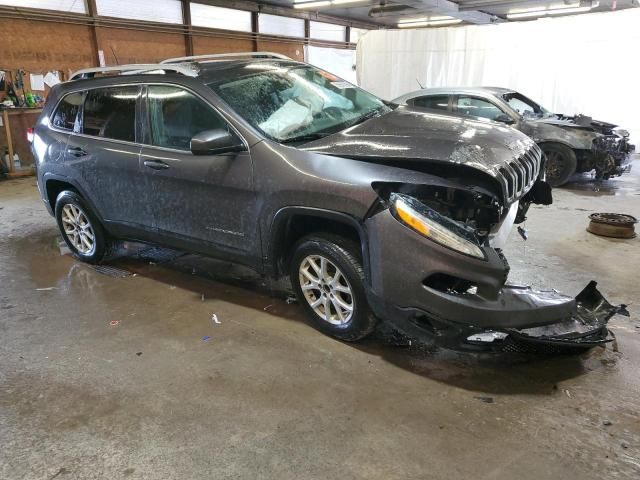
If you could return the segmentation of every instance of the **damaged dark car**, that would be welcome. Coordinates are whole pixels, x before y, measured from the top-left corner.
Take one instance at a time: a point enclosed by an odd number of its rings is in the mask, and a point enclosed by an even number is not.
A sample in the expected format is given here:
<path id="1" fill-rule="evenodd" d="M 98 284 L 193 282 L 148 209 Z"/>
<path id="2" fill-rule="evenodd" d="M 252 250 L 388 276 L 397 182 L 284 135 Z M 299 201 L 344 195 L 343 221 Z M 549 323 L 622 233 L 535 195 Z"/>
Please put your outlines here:
<path id="1" fill-rule="evenodd" d="M 541 344 L 557 347 L 588 348 L 608 342 L 607 322 L 615 313 L 625 313 L 624 307 L 609 304 L 591 282 L 576 298 L 508 283 L 509 265 L 501 250 L 513 225 L 524 221 L 531 204 L 551 204 L 551 191 L 545 180 L 542 150 L 531 139 L 509 126 L 389 104 L 325 71 L 269 53 L 172 59 L 162 65 L 118 67 L 130 74 L 98 77 L 99 69 L 83 70 L 53 90 L 34 131 L 33 147 L 41 195 L 73 254 L 83 261 L 99 263 L 117 240 L 126 239 L 161 245 L 241 263 L 269 276 L 287 276 L 315 328 L 344 341 L 358 341 L 372 332 L 380 320 L 412 338 L 457 349 L 514 351 Z"/>
<path id="2" fill-rule="evenodd" d="M 521 93 L 506 88 L 484 87 L 459 88 L 443 88 L 423 89 L 406 94 L 393 101 L 399 104 L 455 112 L 463 115 L 489 119 L 511 125 L 532 138 L 542 149 L 546 157 L 546 180 L 553 186 L 559 186 L 567 182 L 573 174 L 595 171 L 595 179 L 607 179 L 630 171 L 635 148 L 629 141 L 629 132 L 615 124 L 595 120 L 585 115 L 569 116 L 550 112 Z"/>

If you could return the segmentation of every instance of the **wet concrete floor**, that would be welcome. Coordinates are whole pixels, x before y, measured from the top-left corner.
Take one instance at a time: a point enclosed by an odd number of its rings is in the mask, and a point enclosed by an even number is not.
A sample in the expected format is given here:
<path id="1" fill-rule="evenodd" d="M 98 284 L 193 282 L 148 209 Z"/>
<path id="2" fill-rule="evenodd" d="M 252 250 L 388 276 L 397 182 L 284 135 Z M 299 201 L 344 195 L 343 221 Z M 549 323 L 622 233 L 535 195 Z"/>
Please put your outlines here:
<path id="1" fill-rule="evenodd" d="M 533 357 L 482 356 L 395 346 L 378 336 L 356 345 L 339 343 L 307 326 L 300 306 L 286 303 L 287 284 L 266 281 L 232 265 L 189 255 L 159 253 L 131 244 L 127 255 L 109 263 L 118 270 L 102 273 L 61 253 L 55 222 L 41 205 L 33 179 L 0 182 L 0 479 L 260 479 L 393 479 L 565 479 L 640 478 L 640 239 L 614 240 L 593 236 L 585 231 L 590 211 L 612 211 L 640 216 L 640 164 L 635 173 L 594 186 L 588 177 L 580 177 L 566 188 L 555 191 L 555 205 L 531 209 L 526 226 L 531 238 L 525 243 L 513 232 L 506 253 L 512 266 L 512 279 L 576 294 L 593 278 L 612 303 L 628 303 L 632 317 L 611 320 L 618 344 L 577 356 Z"/>

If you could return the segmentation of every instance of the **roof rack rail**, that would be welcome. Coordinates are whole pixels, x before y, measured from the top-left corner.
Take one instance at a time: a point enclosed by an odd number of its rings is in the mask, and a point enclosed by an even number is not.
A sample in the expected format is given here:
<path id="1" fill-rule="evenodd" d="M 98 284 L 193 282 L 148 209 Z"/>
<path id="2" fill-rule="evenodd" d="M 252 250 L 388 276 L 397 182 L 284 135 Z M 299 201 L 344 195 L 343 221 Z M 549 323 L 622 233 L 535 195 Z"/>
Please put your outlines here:
<path id="1" fill-rule="evenodd" d="M 163 71 L 171 71 L 192 77 L 198 76 L 199 70 L 193 66 L 177 65 L 155 64 L 130 64 L 128 65 L 102 67 L 97 67 L 82 69 L 75 72 L 71 75 L 70 80 L 93 78 L 97 73 L 114 72 L 122 72 L 122 74 L 129 75 L 140 73 L 147 73 L 160 70 Z"/>
<path id="2" fill-rule="evenodd" d="M 245 57 L 260 58 L 276 58 L 280 59 L 291 60 L 291 58 L 279 53 L 269 52 L 238 52 L 236 53 L 209 54 L 190 56 L 172 58 L 166 59 L 160 62 L 162 64 L 204 61 L 214 61 L 219 59 L 223 60 L 231 58 L 241 58 Z"/>

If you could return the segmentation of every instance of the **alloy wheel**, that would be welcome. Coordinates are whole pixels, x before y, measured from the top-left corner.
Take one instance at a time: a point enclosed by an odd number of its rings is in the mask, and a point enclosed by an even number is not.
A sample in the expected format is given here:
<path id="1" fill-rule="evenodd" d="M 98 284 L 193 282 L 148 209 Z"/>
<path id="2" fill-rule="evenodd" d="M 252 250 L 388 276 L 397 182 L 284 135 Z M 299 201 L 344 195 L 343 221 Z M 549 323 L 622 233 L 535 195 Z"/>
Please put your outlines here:
<path id="1" fill-rule="evenodd" d="M 333 325 L 344 325 L 350 321 L 354 312 L 355 302 L 353 291 L 346 277 L 335 264 L 325 257 L 320 255 L 308 255 L 301 263 L 299 269 L 299 281 L 302 292 L 309 305 L 321 319 Z"/>
<path id="2" fill-rule="evenodd" d="M 96 245 L 94 230 L 85 212 L 78 206 L 72 203 L 68 203 L 63 207 L 61 216 L 64 232 L 69 241 L 78 252 L 84 255 L 91 255 L 95 249 Z"/>

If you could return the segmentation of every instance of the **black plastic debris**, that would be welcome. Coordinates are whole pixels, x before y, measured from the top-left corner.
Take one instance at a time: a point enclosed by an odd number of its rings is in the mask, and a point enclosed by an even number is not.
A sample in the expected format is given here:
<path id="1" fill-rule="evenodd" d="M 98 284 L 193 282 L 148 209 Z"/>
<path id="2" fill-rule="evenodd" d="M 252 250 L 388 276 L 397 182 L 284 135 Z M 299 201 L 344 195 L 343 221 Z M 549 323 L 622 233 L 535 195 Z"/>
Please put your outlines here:
<path id="1" fill-rule="evenodd" d="M 475 399 L 479 400 L 484 403 L 488 403 L 491 404 L 495 403 L 493 397 L 483 396 L 474 396 Z"/>

